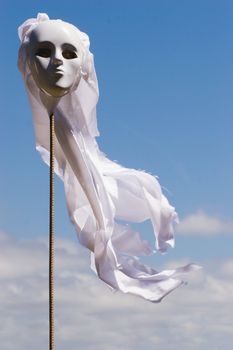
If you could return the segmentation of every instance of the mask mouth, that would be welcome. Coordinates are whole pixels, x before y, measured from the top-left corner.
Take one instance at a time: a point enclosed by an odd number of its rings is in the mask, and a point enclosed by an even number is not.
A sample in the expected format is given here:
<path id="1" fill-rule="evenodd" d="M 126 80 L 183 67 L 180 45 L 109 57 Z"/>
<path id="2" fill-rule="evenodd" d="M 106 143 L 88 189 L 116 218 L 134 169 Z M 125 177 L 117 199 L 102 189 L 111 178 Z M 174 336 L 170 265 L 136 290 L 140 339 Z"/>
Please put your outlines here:
<path id="1" fill-rule="evenodd" d="M 55 69 L 53 72 L 53 73 L 60 74 L 64 75 L 64 71 L 61 69 Z"/>
<path id="2" fill-rule="evenodd" d="M 64 71 L 60 70 L 54 70 L 48 73 L 50 74 L 48 76 L 51 83 L 51 80 L 54 84 L 54 82 L 57 83 L 61 78 L 65 76 L 65 75 Z"/>

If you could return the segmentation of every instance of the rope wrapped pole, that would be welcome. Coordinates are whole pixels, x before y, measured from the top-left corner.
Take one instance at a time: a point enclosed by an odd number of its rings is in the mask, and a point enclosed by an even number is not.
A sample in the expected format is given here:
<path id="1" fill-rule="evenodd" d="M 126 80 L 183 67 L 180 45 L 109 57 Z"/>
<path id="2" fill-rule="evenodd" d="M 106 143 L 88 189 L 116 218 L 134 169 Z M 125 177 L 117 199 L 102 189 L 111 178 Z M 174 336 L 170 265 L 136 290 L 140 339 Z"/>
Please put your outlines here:
<path id="1" fill-rule="evenodd" d="M 54 117 L 53 113 L 50 117 L 50 203 L 49 226 L 49 350 L 55 350 L 54 343 Z"/>

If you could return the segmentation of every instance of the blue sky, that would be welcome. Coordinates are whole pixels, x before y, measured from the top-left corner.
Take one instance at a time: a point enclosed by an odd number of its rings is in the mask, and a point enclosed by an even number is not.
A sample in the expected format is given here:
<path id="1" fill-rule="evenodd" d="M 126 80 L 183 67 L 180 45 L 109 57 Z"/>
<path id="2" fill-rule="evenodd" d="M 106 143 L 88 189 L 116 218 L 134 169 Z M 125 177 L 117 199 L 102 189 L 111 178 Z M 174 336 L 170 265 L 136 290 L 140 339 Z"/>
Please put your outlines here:
<path id="1" fill-rule="evenodd" d="M 182 222 L 177 231 L 177 246 L 162 261 L 185 259 L 191 260 L 204 265 L 207 276 L 211 275 L 218 285 L 223 279 L 226 284 L 233 271 L 230 264 L 232 257 L 233 217 L 233 164 L 232 160 L 233 146 L 233 98 L 233 65 L 233 39 L 233 1 L 198 0 L 142 1 L 100 1 L 21 1 L 17 2 L 3 0 L 1 4 L 1 31 L 4 41 L 1 58 L 2 75 L 1 94 L 1 126 L 2 134 L 0 139 L 1 161 L 0 186 L 0 231 L 11 238 L 20 253 L 21 242 L 37 241 L 38 237 L 46 237 L 48 224 L 48 170 L 35 151 L 31 114 L 22 80 L 16 64 L 19 41 L 16 28 L 27 18 L 36 16 L 37 12 L 47 12 L 51 18 L 60 18 L 77 26 L 89 35 L 99 83 L 100 97 L 98 108 L 98 123 L 101 135 L 98 141 L 101 149 L 111 158 L 126 166 L 146 170 L 159 176 L 160 182 L 171 202 L 176 207 Z M 56 180 L 56 233 L 60 239 L 70 240 L 70 244 L 76 244 L 74 229 L 68 221 L 62 183 Z M 208 277 L 202 277 L 208 285 L 197 291 L 208 295 L 213 285 L 207 283 Z M 221 349 L 227 349 L 227 338 L 223 344 L 219 337 L 210 349 L 221 344 Z M 206 349 L 206 343 L 200 343 L 195 349 Z M 220 266 L 218 275 L 209 267 Z M 128 337 L 129 349 L 137 349 Z M 186 341 L 183 337 L 177 344 L 185 347 Z M 194 293 L 191 288 L 184 296 L 188 298 Z M 149 228 L 145 225 L 142 230 L 145 235 Z M 196 300 L 195 308 L 200 307 L 200 300 Z M 205 335 L 211 336 L 214 326 Z M 152 349 L 156 341 L 147 346 Z M 27 344 L 22 339 L 22 348 Z M 7 342 L 6 349 L 12 349 Z M 218 298 L 227 298 L 227 294 Z"/>
<path id="2" fill-rule="evenodd" d="M 159 176 L 162 186 L 168 190 L 167 195 L 177 210 L 181 218 L 201 210 L 208 215 L 224 220 L 232 220 L 233 195 L 232 178 L 233 171 L 232 158 L 233 143 L 232 132 L 232 78 L 233 74 L 232 63 L 233 50 L 232 45 L 232 1 L 224 1 L 221 5 L 214 1 L 164 1 L 127 2 L 100 1 L 70 2 L 70 7 L 59 2 L 54 10 L 55 1 L 44 5 L 39 2 L 23 1 L 19 3 L 3 2 L 3 17 L 1 22 L 6 44 L 7 59 L 4 63 L 2 93 L 3 98 L 2 119 L 3 135 L 0 140 L 2 153 L 1 192 L 1 221 L 2 229 L 14 235 L 28 236 L 44 234 L 47 228 L 48 169 L 39 159 L 34 146 L 34 138 L 31 120 L 31 114 L 22 80 L 16 65 L 19 42 L 17 35 L 17 28 L 26 18 L 35 16 L 38 11 L 45 11 L 53 18 L 61 18 L 76 25 L 89 34 L 100 87 L 100 100 L 98 106 L 98 123 L 101 135 L 98 141 L 102 150 L 111 158 L 126 166 L 143 169 Z M 72 229 L 67 218 L 62 185 L 58 179 L 56 188 L 57 222 L 57 231 L 62 234 Z"/>

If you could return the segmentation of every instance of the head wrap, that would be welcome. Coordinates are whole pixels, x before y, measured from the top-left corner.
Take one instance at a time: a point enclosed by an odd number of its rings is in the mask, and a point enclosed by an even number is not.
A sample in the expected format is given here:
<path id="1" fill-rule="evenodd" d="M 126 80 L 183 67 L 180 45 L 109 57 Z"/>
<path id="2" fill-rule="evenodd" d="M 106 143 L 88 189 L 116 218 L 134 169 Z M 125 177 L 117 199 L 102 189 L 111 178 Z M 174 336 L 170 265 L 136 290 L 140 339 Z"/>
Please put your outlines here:
<path id="1" fill-rule="evenodd" d="M 198 267 L 192 264 L 172 270 L 158 272 L 154 268 L 141 264 L 136 255 L 149 255 L 153 253 L 147 241 L 141 239 L 139 234 L 132 229 L 129 224 L 122 224 L 122 222 L 134 222 L 138 223 L 150 219 L 154 230 L 157 251 L 165 252 L 169 246 L 174 247 L 173 223 L 179 221 L 176 212 L 162 193 L 160 185 L 155 177 L 142 171 L 125 168 L 111 161 L 99 150 L 95 137 L 99 135 L 96 120 L 96 106 L 98 99 L 98 84 L 95 71 L 93 56 L 89 50 L 89 39 L 87 35 L 76 28 L 84 51 L 83 76 L 77 86 L 59 100 L 53 111 L 55 118 L 56 129 L 55 152 L 55 170 L 57 174 L 64 182 L 68 210 L 71 221 L 75 225 L 79 241 L 91 251 L 91 266 L 101 279 L 114 289 L 141 296 L 151 301 L 159 301 L 167 294 L 184 283 L 176 277 L 181 273 L 196 269 Z M 30 34 L 39 23 L 50 20 L 47 14 L 38 13 L 37 18 L 28 19 L 18 29 L 21 45 L 19 51 L 18 65 L 23 77 L 31 105 L 36 139 L 36 147 L 45 162 L 49 165 L 49 110 L 43 100 L 43 94 L 35 84 L 27 62 L 27 45 L 30 38 Z M 81 158 L 86 184 L 82 184 L 73 169 L 68 156 L 71 151 L 64 135 L 70 133 L 77 152 Z M 103 226 L 98 225 L 93 209 L 97 205 L 103 218 Z M 90 203 L 90 199 L 85 192 L 86 185 L 94 194 L 94 203 Z"/>

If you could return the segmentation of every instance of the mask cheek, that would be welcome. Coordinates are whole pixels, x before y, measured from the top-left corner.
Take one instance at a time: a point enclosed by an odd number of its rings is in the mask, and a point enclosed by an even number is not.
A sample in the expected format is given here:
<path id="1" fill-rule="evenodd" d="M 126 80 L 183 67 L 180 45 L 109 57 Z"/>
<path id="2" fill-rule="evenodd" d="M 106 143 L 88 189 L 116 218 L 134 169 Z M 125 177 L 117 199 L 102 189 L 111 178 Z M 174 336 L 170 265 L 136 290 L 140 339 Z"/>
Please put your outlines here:
<path id="1" fill-rule="evenodd" d="M 42 76 L 44 76 L 46 70 L 49 62 L 46 62 L 49 60 L 36 56 L 34 56 L 29 58 L 28 63 L 30 69 L 32 73 L 33 77 L 36 82 L 40 81 Z"/>
<path id="2" fill-rule="evenodd" d="M 47 87 L 46 71 L 45 69 L 35 57 L 32 58 L 28 60 L 28 65 L 31 72 L 34 80 L 39 89 L 45 89 L 46 85 Z"/>
<path id="3" fill-rule="evenodd" d="M 46 58 L 35 56 L 35 66 L 38 72 L 43 72 L 47 70 L 50 62 L 50 58 Z"/>
<path id="4" fill-rule="evenodd" d="M 78 60 L 78 61 L 70 63 L 68 63 L 67 71 L 71 72 L 70 73 L 71 78 L 72 77 L 73 82 L 79 81 L 82 75 L 81 70 L 82 68 L 80 60 Z"/>

